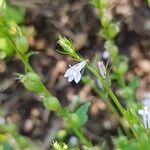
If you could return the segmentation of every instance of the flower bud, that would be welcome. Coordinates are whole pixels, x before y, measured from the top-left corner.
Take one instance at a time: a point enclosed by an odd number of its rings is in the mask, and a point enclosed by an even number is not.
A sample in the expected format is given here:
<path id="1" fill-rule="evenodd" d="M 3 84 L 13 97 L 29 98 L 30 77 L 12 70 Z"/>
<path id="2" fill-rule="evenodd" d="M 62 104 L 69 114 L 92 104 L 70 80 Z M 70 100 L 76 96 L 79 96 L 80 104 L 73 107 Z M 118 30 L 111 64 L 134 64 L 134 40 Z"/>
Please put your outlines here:
<path id="1" fill-rule="evenodd" d="M 101 10 L 105 9 L 108 5 L 107 1 L 105 0 L 91 0 L 91 3 L 97 8 Z"/>
<path id="2" fill-rule="evenodd" d="M 128 68 L 128 64 L 125 62 L 121 62 L 118 67 L 117 70 L 118 73 L 122 75 L 123 75 L 127 72 Z"/>
<path id="3" fill-rule="evenodd" d="M 68 54 L 75 58 L 80 58 L 76 53 L 76 51 L 72 41 L 71 40 L 64 37 L 60 36 L 58 42 L 58 43 L 63 49 L 65 51 L 60 53 Z"/>
<path id="4" fill-rule="evenodd" d="M 66 122 L 69 128 L 70 126 L 71 128 L 74 127 L 80 127 L 80 121 L 78 115 L 74 113 L 71 113 L 67 119 Z"/>
<path id="5" fill-rule="evenodd" d="M 112 42 L 111 41 L 107 41 L 105 44 L 105 47 L 108 51 L 110 53 L 110 57 L 113 62 L 116 61 L 118 55 L 118 51 L 119 51 L 117 46 Z"/>
<path id="6" fill-rule="evenodd" d="M 101 17 L 101 23 L 104 28 L 107 28 L 109 26 L 111 18 L 109 14 L 105 12 L 104 12 Z"/>
<path id="7" fill-rule="evenodd" d="M 105 9 L 108 5 L 107 1 L 105 0 L 100 0 L 99 4 L 100 2 L 100 9 Z"/>
<path id="8" fill-rule="evenodd" d="M 67 150 L 68 148 L 68 147 L 64 142 L 62 147 L 61 145 L 60 147 L 60 145 L 56 140 L 53 144 L 53 148 L 56 150 Z"/>
<path id="9" fill-rule="evenodd" d="M 117 23 L 111 23 L 108 28 L 107 30 L 109 38 L 110 39 L 111 39 L 115 38 L 119 31 L 119 27 Z"/>
<path id="10" fill-rule="evenodd" d="M 59 100 L 55 97 L 51 97 L 44 99 L 43 103 L 44 101 L 44 105 L 48 110 L 55 111 L 60 111 L 61 110 L 61 106 Z"/>
<path id="11" fill-rule="evenodd" d="M 15 43 L 17 47 L 20 52 L 25 53 L 28 51 L 29 47 L 28 41 L 26 37 L 24 35 L 20 35 L 15 38 Z"/>
<path id="12" fill-rule="evenodd" d="M 53 143 L 53 148 L 54 146 L 55 150 L 59 150 L 62 149 L 60 145 L 59 145 L 57 141 Z"/>
<path id="13" fill-rule="evenodd" d="M 34 73 L 30 72 L 25 75 L 20 75 L 21 79 L 21 81 L 26 88 L 31 91 L 39 93 L 43 93 L 44 91 L 44 87 L 38 75 Z"/>

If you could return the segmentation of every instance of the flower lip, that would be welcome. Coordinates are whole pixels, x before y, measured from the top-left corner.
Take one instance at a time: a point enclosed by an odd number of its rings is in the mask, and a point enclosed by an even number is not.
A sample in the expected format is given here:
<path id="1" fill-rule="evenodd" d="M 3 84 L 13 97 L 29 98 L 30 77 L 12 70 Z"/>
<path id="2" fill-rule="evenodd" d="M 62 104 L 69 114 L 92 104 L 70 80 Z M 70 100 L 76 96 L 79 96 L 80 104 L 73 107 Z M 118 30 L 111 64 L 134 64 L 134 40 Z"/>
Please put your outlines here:
<path id="1" fill-rule="evenodd" d="M 81 71 L 83 70 L 87 63 L 87 61 L 83 60 L 85 61 L 83 61 L 72 66 L 70 66 L 70 67 L 66 72 L 64 76 L 64 77 L 68 77 L 68 82 L 70 82 L 74 80 L 77 84 L 79 82 L 82 76 L 83 71 L 82 73 Z"/>

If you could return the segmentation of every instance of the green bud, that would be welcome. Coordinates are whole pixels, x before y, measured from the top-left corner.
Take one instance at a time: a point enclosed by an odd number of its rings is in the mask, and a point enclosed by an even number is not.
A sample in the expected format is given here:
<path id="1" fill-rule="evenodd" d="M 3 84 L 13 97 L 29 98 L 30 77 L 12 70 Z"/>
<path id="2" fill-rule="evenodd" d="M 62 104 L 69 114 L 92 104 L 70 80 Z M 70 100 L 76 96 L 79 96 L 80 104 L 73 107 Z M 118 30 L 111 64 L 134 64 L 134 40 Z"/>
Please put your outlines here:
<path id="1" fill-rule="evenodd" d="M 34 73 L 30 72 L 25 75 L 19 75 L 19 76 L 21 80 L 21 81 L 26 88 L 27 89 L 31 91 L 39 93 L 43 93 L 44 91 L 44 87 L 38 75 Z"/>
<path id="2" fill-rule="evenodd" d="M 128 68 L 128 64 L 125 62 L 120 62 L 120 63 L 117 68 L 116 68 L 118 73 L 121 75 L 123 75 L 127 72 Z"/>
<path id="3" fill-rule="evenodd" d="M 61 146 L 59 145 L 57 141 L 53 143 L 53 146 L 55 150 L 62 150 Z"/>
<path id="4" fill-rule="evenodd" d="M 110 52 L 111 58 L 114 63 L 115 61 L 116 60 L 118 55 L 118 51 L 119 51 L 117 46 L 116 45 L 112 45 L 108 51 Z"/>
<path id="5" fill-rule="evenodd" d="M 68 128 L 72 128 L 77 127 L 75 128 L 80 127 L 80 120 L 77 114 L 73 113 L 71 113 L 66 119 L 65 121 L 66 125 Z"/>
<path id="6" fill-rule="evenodd" d="M 99 33 L 99 35 L 105 39 L 107 39 L 108 41 L 108 36 L 106 30 L 105 29 L 101 29 Z"/>
<path id="7" fill-rule="evenodd" d="M 108 13 L 104 12 L 101 17 L 101 23 L 104 28 L 107 28 L 109 26 L 111 18 L 110 17 Z"/>
<path id="8" fill-rule="evenodd" d="M 77 114 L 73 113 L 71 114 L 70 114 L 68 119 L 67 120 L 68 126 L 69 124 L 72 128 L 73 126 L 76 127 L 80 127 L 80 120 Z"/>
<path id="9" fill-rule="evenodd" d="M 101 10 L 105 9 L 106 7 L 107 9 L 108 4 L 106 0 L 91 0 L 91 3 L 97 8 Z"/>
<path id="10" fill-rule="evenodd" d="M 107 41 L 105 44 L 105 48 L 109 51 L 111 57 L 110 57 L 113 63 L 114 62 L 117 60 L 118 52 L 119 51 L 117 46 L 112 42 L 111 41 Z"/>
<path id="11" fill-rule="evenodd" d="M 29 48 L 29 44 L 27 39 L 24 35 L 20 35 L 15 38 L 15 43 L 17 47 L 20 52 L 25 53 L 27 52 Z"/>
<path id="12" fill-rule="evenodd" d="M 103 9 L 107 8 L 108 4 L 106 0 L 99 0 L 100 5 L 100 9 Z"/>
<path id="13" fill-rule="evenodd" d="M 60 36 L 58 42 L 58 43 L 63 49 L 65 51 L 60 53 L 67 54 L 68 54 L 75 58 L 80 58 L 76 53 L 75 48 L 72 41 L 71 40 L 64 37 Z"/>
<path id="14" fill-rule="evenodd" d="M 59 100 L 55 97 L 51 97 L 44 99 L 43 104 L 44 102 L 44 106 L 49 110 L 54 111 L 60 111 L 61 110 L 61 106 Z"/>
<path id="15" fill-rule="evenodd" d="M 59 131 L 58 130 L 56 138 L 60 140 L 63 140 L 67 135 L 67 131 L 64 129 L 63 129 Z"/>
<path id="16" fill-rule="evenodd" d="M 109 39 L 114 39 L 118 33 L 119 31 L 119 27 L 117 23 L 113 23 L 109 24 L 109 26 L 107 30 L 107 34 L 108 32 Z"/>
<path id="17" fill-rule="evenodd" d="M 53 144 L 53 148 L 56 150 L 67 150 L 68 148 L 68 147 L 64 142 L 63 145 L 60 145 L 56 140 Z"/>

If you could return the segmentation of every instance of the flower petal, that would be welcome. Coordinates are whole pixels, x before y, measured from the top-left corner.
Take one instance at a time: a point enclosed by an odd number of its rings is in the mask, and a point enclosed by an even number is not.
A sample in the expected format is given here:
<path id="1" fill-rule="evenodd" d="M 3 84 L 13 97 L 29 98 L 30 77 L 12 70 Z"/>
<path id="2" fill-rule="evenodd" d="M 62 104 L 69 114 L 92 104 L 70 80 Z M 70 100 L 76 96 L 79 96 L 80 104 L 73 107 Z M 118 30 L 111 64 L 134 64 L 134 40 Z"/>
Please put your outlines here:
<path id="1" fill-rule="evenodd" d="M 74 80 L 77 84 L 80 80 L 81 78 L 81 73 L 79 72 L 78 72 L 75 77 Z"/>
<path id="2" fill-rule="evenodd" d="M 69 82 L 73 81 L 74 77 L 72 75 L 68 77 L 68 82 Z"/>
<path id="3" fill-rule="evenodd" d="M 66 72 L 64 76 L 65 77 L 70 77 L 68 76 L 72 75 L 73 71 L 73 68 L 69 68 Z"/>
<path id="4" fill-rule="evenodd" d="M 82 61 L 82 62 L 76 64 L 70 67 L 66 72 L 64 76 L 64 77 L 68 77 L 68 82 L 74 81 L 73 80 L 77 83 L 80 81 L 81 77 L 82 73 L 81 75 L 81 70 L 84 68 L 87 63 L 86 61 Z"/>
<path id="5" fill-rule="evenodd" d="M 80 62 L 81 63 L 76 64 L 75 69 L 76 67 L 76 70 L 80 71 L 86 66 L 87 62 L 85 61 L 84 61 Z"/>

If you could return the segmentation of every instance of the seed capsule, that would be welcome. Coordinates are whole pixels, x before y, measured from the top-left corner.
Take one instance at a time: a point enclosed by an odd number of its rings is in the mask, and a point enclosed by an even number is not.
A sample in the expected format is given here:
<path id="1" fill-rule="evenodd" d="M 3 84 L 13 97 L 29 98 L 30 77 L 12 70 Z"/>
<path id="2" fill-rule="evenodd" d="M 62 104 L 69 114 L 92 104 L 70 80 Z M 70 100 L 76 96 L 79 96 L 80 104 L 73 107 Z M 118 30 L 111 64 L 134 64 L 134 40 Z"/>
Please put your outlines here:
<path id="1" fill-rule="evenodd" d="M 49 110 L 53 111 L 57 111 L 61 110 L 61 106 L 59 100 L 55 97 L 51 97 L 44 99 L 44 106 Z"/>
<path id="2" fill-rule="evenodd" d="M 26 88 L 31 91 L 39 93 L 43 93 L 44 91 L 44 87 L 38 75 L 34 73 L 28 72 L 30 73 L 28 73 L 25 75 L 19 75 L 22 76 L 21 79 L 21 81 Z"/>

